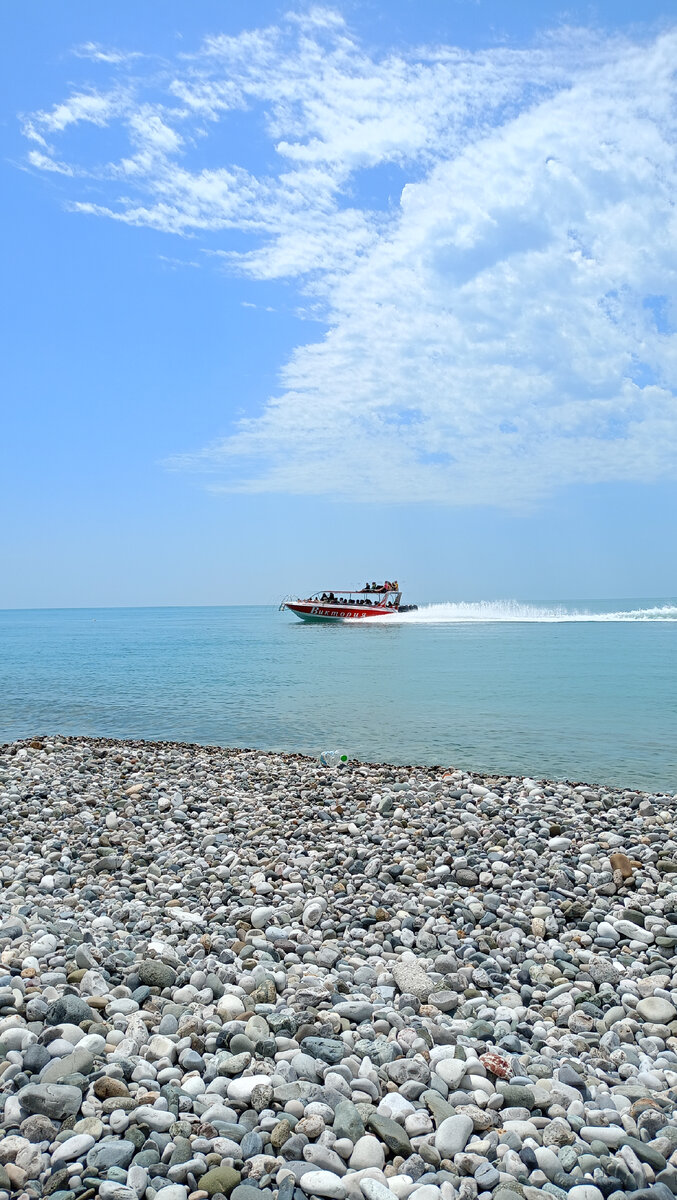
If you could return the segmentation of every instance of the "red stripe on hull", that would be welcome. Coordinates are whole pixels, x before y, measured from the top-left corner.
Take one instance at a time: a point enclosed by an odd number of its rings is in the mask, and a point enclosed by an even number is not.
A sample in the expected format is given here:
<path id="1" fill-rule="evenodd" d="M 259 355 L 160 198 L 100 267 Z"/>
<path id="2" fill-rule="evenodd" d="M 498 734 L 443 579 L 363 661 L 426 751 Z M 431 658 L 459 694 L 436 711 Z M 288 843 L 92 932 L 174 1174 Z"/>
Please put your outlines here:
<path id="1" fill-rule="evenodd" d="M 311 604 L 301 604 L 287 603 L 286 607 L 302 619 L 307 620 L 331 620 L 336 621 L 351 620 L 396 615 L 397 609 L 389 609 L 376 607 L 370 608 L 330 606 Z"/>

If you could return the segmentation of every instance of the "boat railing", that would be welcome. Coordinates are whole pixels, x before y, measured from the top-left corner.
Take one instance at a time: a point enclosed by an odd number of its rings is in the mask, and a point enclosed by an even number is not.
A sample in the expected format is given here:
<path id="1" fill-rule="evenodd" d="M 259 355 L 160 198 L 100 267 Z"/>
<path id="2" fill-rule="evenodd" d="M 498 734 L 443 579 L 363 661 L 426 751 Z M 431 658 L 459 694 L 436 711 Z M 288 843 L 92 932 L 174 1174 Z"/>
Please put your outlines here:
<path id="1" fill-rule="evenodd" d="M 358 603 L 368 601 L 368 606 L 375 607 L 386 607 L 389 601 L 394 601 L 399 605 L 402 593 L 393 589 L 374 591 L 366 593 L 361 590 L 347 590 L 339 589 L 332 592 L 334 599 L 328 601 L 326 591 L 312 593 L 306 599 L 315 603 L 338 605 L 349 603 Z"/>
<path id="2" fill-rule="evenodd" d="M 353 589 L 332 589 L 330 594 L 335 598 L 330 600 L 326 589 L 317 590 L 304 597 L 286 595 L 279 604 L 279 611 L 283 610 L 291 604 L 305 604 L 309 603 L 327 605 L 334 607 L 358 605 L 363 604 L 368 607 L 379 608 L 398 607 L 401 601 L 402 593 L 399 589 L 387 588 L 379 588 L 375 590 Z"/>

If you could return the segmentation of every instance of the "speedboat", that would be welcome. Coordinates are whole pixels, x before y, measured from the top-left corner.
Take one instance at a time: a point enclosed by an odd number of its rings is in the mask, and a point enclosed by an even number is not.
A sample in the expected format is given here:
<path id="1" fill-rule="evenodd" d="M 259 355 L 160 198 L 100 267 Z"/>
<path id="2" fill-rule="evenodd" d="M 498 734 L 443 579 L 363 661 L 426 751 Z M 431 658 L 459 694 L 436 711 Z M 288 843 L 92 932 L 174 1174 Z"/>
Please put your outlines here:
<path id="1" fill-rule="evenodd" d="M 348 620 L 357 620 L 394 617 L 403 612 L 415 610 L 417 605 L 401 605 L 402 594 L 397 584 L 388 583 L 381 585 L 376 585 L 356 591 L 345 589 L 329 589 L 317 592 L 304 599 L 287 597 L 279 604 L 280 611 L 287 609 L 304 621 L 327 621 L 340 622 Z"/>

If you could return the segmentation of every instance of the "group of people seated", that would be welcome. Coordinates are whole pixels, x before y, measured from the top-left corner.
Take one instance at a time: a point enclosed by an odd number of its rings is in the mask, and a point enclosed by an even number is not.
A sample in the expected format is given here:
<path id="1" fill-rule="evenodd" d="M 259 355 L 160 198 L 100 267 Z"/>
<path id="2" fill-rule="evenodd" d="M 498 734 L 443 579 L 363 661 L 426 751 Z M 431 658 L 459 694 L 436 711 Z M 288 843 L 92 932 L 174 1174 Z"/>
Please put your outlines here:
<path id="1" fill-rule="evenodd" d="M 319 602 L 335 605 L 379 607 L 383 605 L 381 600 L 357 599 L 352 596 L 346 598 L 342 597 L 338 597 L 332 591 L 325 592 L 319 598 Z M 387 583 L 381 586 L 374 584 L 363 589 L 361 589 L 359 594 L 366 592 L 374 592 L 381 595 L 385 592 L 398 591 L 397 583 Z M 386 607 L 396 607 L 397 601 L 394 599 L 390 601 L 386 601 Z"/>
<path id="2" fill-rule="evenodd" d="M 370 584 L 367 582 L 364 588 L 360 589 L 361 593 L 381 593 L 385 591 L 398 591 L 399 589 L 397 581 L 388 581 L 386 580 L 383 585 L 379 585 L 375 581 Z"/>

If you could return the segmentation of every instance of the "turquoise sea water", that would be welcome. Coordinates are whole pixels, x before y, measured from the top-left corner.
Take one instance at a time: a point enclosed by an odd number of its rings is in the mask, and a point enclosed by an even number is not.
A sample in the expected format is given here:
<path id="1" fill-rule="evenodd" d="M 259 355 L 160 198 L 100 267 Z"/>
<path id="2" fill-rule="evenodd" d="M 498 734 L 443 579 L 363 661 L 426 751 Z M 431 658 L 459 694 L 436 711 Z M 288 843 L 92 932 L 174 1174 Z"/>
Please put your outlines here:
<path id="1" fill-rule="evenodd" d="M 316 753 L 335 746 L 362 760 L 433 763 L 490 771 L 677 791 L 677 602 L 666 600 L 578 602 L 549 608 L 497 602 L 433 605 L 393 622 L 311 626 L 269 607 L 170 608 L 0 611 L 0 741 L 51 732 L 208 743 Z"/>

